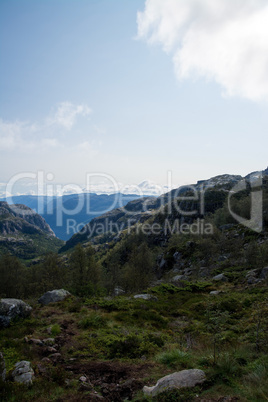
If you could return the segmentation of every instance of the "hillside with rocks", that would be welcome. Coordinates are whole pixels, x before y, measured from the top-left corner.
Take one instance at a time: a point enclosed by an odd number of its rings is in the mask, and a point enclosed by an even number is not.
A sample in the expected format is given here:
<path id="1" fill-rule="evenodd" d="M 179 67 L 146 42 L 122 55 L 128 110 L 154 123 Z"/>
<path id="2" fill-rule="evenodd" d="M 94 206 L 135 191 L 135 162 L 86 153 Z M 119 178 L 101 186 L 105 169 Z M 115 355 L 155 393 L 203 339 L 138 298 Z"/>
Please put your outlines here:
<path id="1" fill-rule="evenodd" d="M 182 188 L 157 198 L 148 197 L 130 202 L 124 209 L 116 209 L 94 220 L 87 227 L 88 232 L 74 236 L 60 253 L 49 253 L 28 267 L 14 256 L 4 255 L 0 258 L 0 380 L 0 384 L 3 400 L 38 401 L 154 401 L 201 401 L 205 402 L 262 401 L 267 400 L 268 368 L 268 191 L 267 170 L 262 173 L 262 184 L 252 188 L 252 181 L 258 184 L 259 172 L 242 179 L 244 186 L 237 193 L 229 191 L 242 181 L 239 176 L 222 176 L 198 183 L 193 187 Z M 235 219 L 230 210 L 249 222 L 254 191 L 261 195 L 262 229 L 258 225 L 251 228 Z M 92 224 L 119 224 L 100 234 Z M 166 221 L 175 231 L 165 229 Z M 193 197 L 193 190 L 198 190 L 199 197 Z"/>
<path id="2" fill-rule="evenodd" d="M 23 259 L 30 259 L 35 258 L 48 251 L 56 251 L 64 243 L 58 239 L 50 227 L 43 218 L 27 206 L 20 204 L 10 205 L 6 202 L 0 202 L 0 255 L 7 253 L 9 253 Z"/>

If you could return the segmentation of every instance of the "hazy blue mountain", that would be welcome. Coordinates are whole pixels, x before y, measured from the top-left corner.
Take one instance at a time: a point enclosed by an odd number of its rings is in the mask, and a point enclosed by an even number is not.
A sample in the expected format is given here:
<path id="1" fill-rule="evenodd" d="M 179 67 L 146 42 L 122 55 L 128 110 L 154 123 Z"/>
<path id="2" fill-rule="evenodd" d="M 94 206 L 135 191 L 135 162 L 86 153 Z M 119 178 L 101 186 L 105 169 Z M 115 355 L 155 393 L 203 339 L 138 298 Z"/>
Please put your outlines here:
<path id="1" fill-rule="evenodd" d="M 52 229 L 58 238 L 65 240 L 69 239 L 73 234 L 80 230 L 84 225 L 88 223 L 94 218 L 114 209 L 122 207 L 131 201 L 140 198 L 138 195 L 134 194 L 125 195 L 120 193 L 112 194 L 104 194 L 98 195 L 94 193 L 83 193 L 79 194 L 69 194 L 61 197 L 57 196 L 47 196 L 25 195 L 14 196 L 11 198 L 1 199 L 11 204 L 24 204 L 32 209 L 42 216 Z"/>

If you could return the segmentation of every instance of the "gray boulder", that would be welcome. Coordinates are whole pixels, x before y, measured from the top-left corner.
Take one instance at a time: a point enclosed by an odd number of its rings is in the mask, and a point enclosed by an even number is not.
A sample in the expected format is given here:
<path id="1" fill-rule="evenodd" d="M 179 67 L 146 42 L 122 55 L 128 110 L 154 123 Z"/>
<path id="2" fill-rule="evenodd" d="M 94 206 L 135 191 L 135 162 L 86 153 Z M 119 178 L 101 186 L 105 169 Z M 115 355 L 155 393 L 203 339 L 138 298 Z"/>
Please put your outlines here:
<path id="1" fill-rule="evenodd" d="M 222 274 L 219 274 L 213 277 L 212 279 L 215 281 L 227 282 L 228 280 L 228 279 L 225 275 L 221 273 Z"/>
<path id="2" fill-rule="evenodd" d="M 201 370 L 197 369 L 191 369 L 187 370 L 183 370 L 166 376 L 158 380 L 155 386 L 151 387 L 144 386 L 143 391 L 146 395 L 153 397 L 165 391 L 174 390 L 172 389 L 188 388 L 193 387 L 204 382 L 206 379 L 205 373 Z"/>
<path id="3" fill-rule="evenodd" d="M 268 267 L 264 267 L 261 272 L 260 275 L 260 279 L 264 279 L 268 278 Z"/>
<path id="4" fill-rule="evenodd" d="M 156 301 L 158 300 L 157 297 L 153 296 L 149 294 L 137 294 L 139 295 L 135 295 L 134 298 L 136 299 L 151 300 Z"/>
<path id="5" fill-rule="evenodd" d="M 183 275 L 177 275 L 172 278 L 172 282 L 178 282 L 182 280 L 185 280 L 185 276 Z"/>
<path id="6" fill-rule="evenodd" d="M 4 383 L 6 376 L 6 370 L 5 361 L 2 353 L 0 351 L 0 381 L 1 379 Z"/>
<path id="7" fill-rule="evenodd" d="M 251 270 L 247 272 L 246 277 L 247 283 L 250 285 L 255 284 L 259 282 L 258 275 L 258 269 L 253 269 L 255 270 Z"/>
<path id="8" fill-rule="evenodd" d="M 219 295 L 220 293 L 221 292 L 216 290 L 214 291 L 210 291 L 210 295 Z"/>
<path id="9" fill-rule="evenodd" d="M 0 327 L 4 328 L 9 326 L 11 321 L 16 318 L 26 318 L 30 316 L 32 309 L 30 306 L 21 300 L 17 299 L 7 298 L 5 298 L 0 300 Z"/>
<path id="10" fill-rule="evenodd" d="M 12 376 L 15 382 L 21 383 L 27 385 L 31 385 L 33 380 L 34 374 L 34 372 L 29 361 L 22 361 L 15 364 L 15 370 L 12 372 Z"/>
<path id="11" fill-rule="evenodd" d="M 123 290 L 122 288 L 117 286 L 117 287 L 114 288 L 114 292 L 113 292 L 115 296 L 117 296 L 125 294 L 124 288 Z"/>
<path id="12" fill-rule="evenodd" d="M 39 298 L 38 302 L 43 305 L 47 305 L 50 303 L 58 302 L 64 300 L 66 297 L 71 295 L 69 292 L 63 289 L 57 289 L 59 290 L 54 290 L 46 292 L 46 293 Z"/>

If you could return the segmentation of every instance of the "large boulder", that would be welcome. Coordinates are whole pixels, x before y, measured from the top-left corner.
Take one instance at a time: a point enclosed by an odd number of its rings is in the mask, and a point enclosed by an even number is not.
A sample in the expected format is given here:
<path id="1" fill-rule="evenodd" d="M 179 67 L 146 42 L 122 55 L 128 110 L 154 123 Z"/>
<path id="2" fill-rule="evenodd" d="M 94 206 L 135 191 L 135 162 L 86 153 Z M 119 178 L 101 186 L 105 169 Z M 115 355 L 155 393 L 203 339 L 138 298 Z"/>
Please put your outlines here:
<path id="1" fill-rule="evenodd" d="M 4 383 L 6 376 L 6 370 L 5 361 L 2 353 L 0 351 L 0 381 L 2 380 Z"/>
<path id="2" fill-rule="evenodd" d="M 150 300 L 154 301 L 158 301 L 158 298 L 149 294 L 139 294 L 132 296 L 136 299 Z"/>
<path id="3" fill-rule="evenodd" d="M 204 382 L 206 379 L 205 373 L 201 370 L 197 369 L 191 369 L 187 370 L 183 370 L 166 376 L 158 380 L 157 384 L 155 386 L 151 387 L 144 386 L 143 391 L 146 395 L 153 397 L 165 391 L 168 391 L 176 389 L 193 387 Z"/>
<path id="4" fill-rule="evenodd" d="M 219 274 L 213 277 L 212 280 L 220 282 L 227 282 L 228 280 L 228 278 L 222 273 L 220 274 Z"/>
<path id="5" fill-rule="evenodd" d="M 19 299 L 5 298 L 0 300 L 0 328 L 6 327 L 10 325 L 11 320 L 15 319 L 16 318 L 26 318 L 30 316 L 32 309 L 30 306 L 21 300 Z"/>
<path id="6" fill-rule="evenodd" d="M 46 293 L 39 298 L 38 302 L 43 305 L 47 305 L 47 304 L 61 301 L 65 299 L 66 297 L 71 295 L 69 292 L 63 289 L 57 289 L 59 290 L 54 290 L 46 292 Z"/>
<path id="7" fill-rule="evenodd" d="M 16 382 L 21 383 L 27 385 L 31 385 L 34 376 L 34 372 L 29 361 L 22 361 L 15 364 L 15 369 L 12 373 L 13 380 Z"/>
<path id="8" fill-rule="evenodd" d="M 264 267 L 261 272 L 260 274 L 260 278 L 263 279 L 267 279 L 268 277 L 268 267 Z"/>

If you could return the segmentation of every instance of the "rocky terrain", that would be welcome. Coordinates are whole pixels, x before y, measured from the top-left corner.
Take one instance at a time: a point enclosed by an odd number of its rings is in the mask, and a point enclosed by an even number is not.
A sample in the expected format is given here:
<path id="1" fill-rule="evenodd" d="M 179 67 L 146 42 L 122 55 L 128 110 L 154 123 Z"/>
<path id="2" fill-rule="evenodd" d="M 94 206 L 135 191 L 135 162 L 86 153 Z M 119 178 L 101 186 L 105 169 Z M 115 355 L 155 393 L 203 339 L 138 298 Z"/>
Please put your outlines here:
<path id="1" fill-rule="evenodd" d="M 0 202 L 0 255 L 8 252 L 21 258 L 26 259 L 34 258 L 49 250 L 55 251 L 64 243 L 57 239 L 53 231 L 43 218 L 25 205 L 18 204 L 14 205 L 10 205 L 6 202 Z"/>
<path id="2" fill-rule="evenodd" d="M 205 209 L 200 211 L 201 198 L 192 199 L 189 187 L 174 191 L 159 198 L 148 197 L 130 202 L 125 208 L 117 209 L 93 220 L 87 227 L 87 236 L 81 233 L 74 236 L 60 254 L 50 253 L 30 266 L 24 265 L 14 257 L 4 255 L 0 260 L 0 298 L 0 385 L 3 400 L 38 401 L 170 401 L 263 401 L 268 399 L 268 289 L 268 187 L 265 173 L 262 186 L 263 226 L 262 231 L 255 231 L 234 220 L 228 208 L 228 193 L 241 177 L 226 175 L 197 184 L 195 188 L 205 187 Z M 251 204 L 251 189 L 247 181 L 246 188 L 232 198 L 231 208 L 239 215 L 249 219 Z M 192 225 L 193 231 L 166 233 L 163 226 L 167 218 L 172 226 L 178 218 L 183 224 Z M 92 225 L 106 221 L 121 225 L 118 232 L 108 231 L 101 234 Z M 209 233 L 200 231 L 199 222 L 212 228 Z M 154 234 L 153 225 L 158 225 L 161 229 Z M 198 212 L 188 216 L 181 212 Z M 131 216 L 131 228 L 126 227 Z M 178 194 L 188 198 L 178 199 Z"/>

